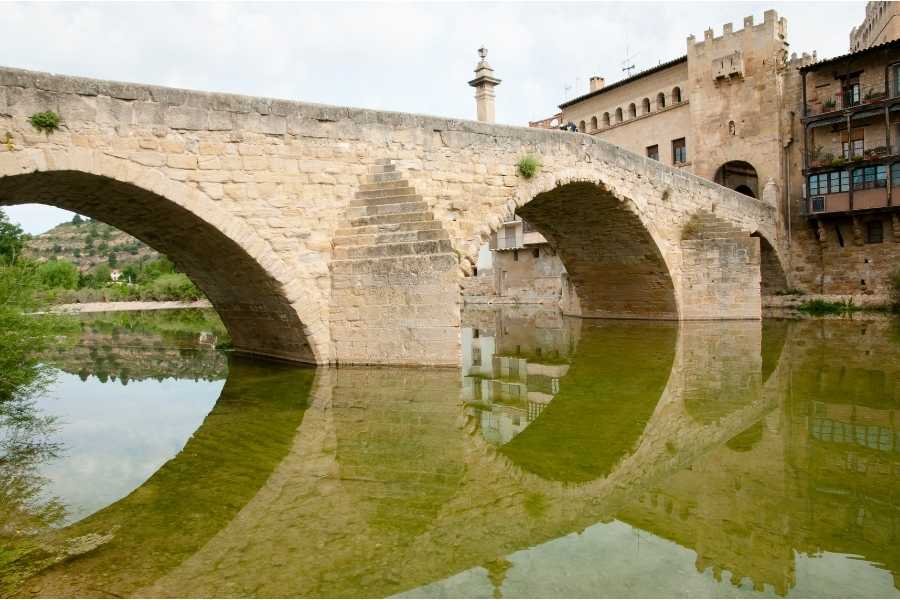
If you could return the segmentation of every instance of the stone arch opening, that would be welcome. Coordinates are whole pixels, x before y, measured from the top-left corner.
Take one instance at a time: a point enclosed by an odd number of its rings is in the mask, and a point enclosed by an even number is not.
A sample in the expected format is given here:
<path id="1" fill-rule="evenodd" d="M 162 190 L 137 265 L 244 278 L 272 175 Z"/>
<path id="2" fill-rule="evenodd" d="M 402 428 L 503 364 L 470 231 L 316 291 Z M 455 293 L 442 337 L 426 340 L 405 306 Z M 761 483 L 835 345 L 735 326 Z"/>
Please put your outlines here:
<path id="1" fill-rule="evenodd" d="M 751 164 L 745 161 L 736 160 L 727 162 L 720 166 L 717 170 L 714 177 L 714 181 L 720 185 L 727 187 L 751 197 L 755 198 L 759 198 L 759 188 L 757 171 Z"/>
<path id="2" fill-rule="evenodd" d="M 559 185 L 552 189 L 538 194 L 529 202 L 517 210 L 517 214 L 527 221 L 556 248 L 577 298 L 562 307 L 566 313 L 586 317 L 640 319 L 678 319 L 678 311 L 673 281 L 667 265 L 655 240 L 644 224 L 631 201 L 617 197 L 603 185 L 591 182 L 573 182 Z"/>
<path id="3" fill-rule="evenodd" d="M 642 114 L 649 114 L 651 111 L 651 104 L 649 98 L 644 98 L 642 101 Z"/>
<path id="4" fill-rule="evenodd" d="M 661 109 L 665 108 L 666 104 L 665 95 L 662 91 L 657 96 L 657 101 L 656 99 L 657 106 L 657 110 L 661 110 Z"/>
<path id="5" fill-rule="evenodd" d="M 604 127 L 609 127 L 610 125 L 610 115 L 608 112 L 604 112 L 602 119 L 602 122 Z"/>
<path id="6" fill-rule="evenodd" d="M 631 103 L 628 108 L 628 113 L 629 119 L 631 119 L 636 118 L 637 114 L 636 104 L 632 103 Z"/>
<path id="7" fill-rule="evenodd" d="M 244 354 L 302 363 L 316 363 L 328 360 L 320 354 L 323 340 L 313 340 L 296 307 L 287 297 L 285 280 L 276 272 L 281 264 L 276 255 L 260 250 L 261 243 L 250 230 L 243 230 L 234 223 L 215 225 L 178 203 L 141 187 L 105 176 L 79 171 L 38 171 L 24 174 L 0 177 L 0 206 L 33 203 L 51 205 L 85 215 L 113 226 L 137 238 L 166 256 L 206 294 L 231 335 L 235 351 Z"/>
<path id="8" fill-rule="evenodd" d="M 769 240 L 758 232 L 755 232 L 750 236 L 759 238 L 760 242 L 760 291 L 763 296 L 769 296 L 788 288 L 787 278 L 778 253 Z"/>
<path id="9" fill-rule="evenodd" d="M 591 131 L 596 131 L 598 128 L 598 120 L 596 116 L 591 117 Z"/>
<path id="10" fill-rule="evenodd" d="M 622 107 L 620 107 L 615 110 L 615 115 L 616 123 L 621 123 L 623 120 L 623 112 L 621 108 Z"/>
<path id="11" fill-rule="evenodd" d="M 671 96 L 673 104 L 677 104 L 682 102 L 682 94 L 680 89 L 681 88 L 677 86 L 673 88 Z"/>
<path id="12" fill-rule="evenodd" d="M 586 122 L 583 120 L 581 120 L 578 125 L 578 131 L 584 133 L 586 130 Z"/>

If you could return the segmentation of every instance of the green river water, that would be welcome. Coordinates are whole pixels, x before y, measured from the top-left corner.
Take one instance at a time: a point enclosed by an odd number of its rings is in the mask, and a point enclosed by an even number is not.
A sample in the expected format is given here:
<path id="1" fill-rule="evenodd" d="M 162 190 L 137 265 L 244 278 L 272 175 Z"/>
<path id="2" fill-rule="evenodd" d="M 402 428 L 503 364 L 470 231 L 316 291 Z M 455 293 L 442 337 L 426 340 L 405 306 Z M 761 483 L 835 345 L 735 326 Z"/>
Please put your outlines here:
<path id="1" fill-rule="evenodd" d="M 465 309 L 461 369 L 393 368 L 300 368 L 238 359 L 216 348 L 226 335 L 213 313 L 175 311 L 84 316 L 68 340 L 42 358 L 55 369 L 53 382 L 34 403 L 34 410 L 56 419 L 51 430 L 30 444 L 49 447 L 40 460 L 18 463 L 0 455 L 0 593 L 5 596 L 187 597 L 594 597 L 598 596 L 685 597 L 898 597 L 900 589 L 900 323 L 886 319 L 676 323 L 578 320 L 538 306 Z"/>

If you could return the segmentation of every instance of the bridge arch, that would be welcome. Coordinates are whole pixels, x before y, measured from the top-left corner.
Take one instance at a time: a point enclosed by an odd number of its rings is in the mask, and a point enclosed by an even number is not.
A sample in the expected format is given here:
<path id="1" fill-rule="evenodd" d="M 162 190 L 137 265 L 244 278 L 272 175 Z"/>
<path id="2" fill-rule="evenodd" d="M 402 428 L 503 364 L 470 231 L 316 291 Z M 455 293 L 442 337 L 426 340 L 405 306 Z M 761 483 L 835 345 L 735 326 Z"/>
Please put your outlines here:
<path id="1" fill-rule="evenodd" d="M 669 265 L 652 230 L 633 201 L 614 192 L 602 182 L 577 180 L 559 180 L 522 202 L 516 213 L 531 224 L 554 245 L 566 269 L 577 296 L 576 305 L 564 306 L 566 313 L 587 317 L 643 319 L 678 319 L 679 312 L 675 286 Z"/>
<path id="2" fill-rule="evenodd" d="M 294 362 L 321 363 L 331 359 L 327 325 L 322 320 L 316 290 L 308 288 L 257 233 L 237 217 L 220 208 L 202 192 L 183 183 L 169 179 L 162 171 L 106 155 L 55 153 L 30 153 L 13 168 L 0 168 L 0 206 L 31 203 L 47 204 L 89 216 L 121 229 L 166 255 L 203 290 L 221 317 L 238 352 Z"/>

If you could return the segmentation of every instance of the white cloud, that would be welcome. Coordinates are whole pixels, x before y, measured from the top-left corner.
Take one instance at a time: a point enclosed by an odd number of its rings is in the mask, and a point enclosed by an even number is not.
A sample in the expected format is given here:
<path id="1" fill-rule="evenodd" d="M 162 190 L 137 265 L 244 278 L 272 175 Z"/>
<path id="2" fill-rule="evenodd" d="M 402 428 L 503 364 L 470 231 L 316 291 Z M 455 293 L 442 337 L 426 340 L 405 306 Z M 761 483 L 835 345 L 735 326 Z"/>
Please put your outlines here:
<path id="1" fill-rule="evenodd" d="M 788 19 L 788 37 L 794 51 L 812 51 L 831 56 L 847 52 L 849 29 L 863 19 L 863 3 L 723 3 L 526 3 L 19 3 L 3 5 L 4 40 L 3 63 L 9 66 L 102 78 L 465 118 L 474 118 L 473 90 L 467 85 L 477 61 L 476 50 L 483 43 L 490 49 L 489 60 L 503 82 L 497 90 L 497 113 L 499 122 L 522 125 L 554 113 L 564 94 L 564 86 L 580 82 L 580 92 L 586 91 L 590 75 L 601 74 L 610 82 L 621 78 L 626 46 L 637 55 L 635 62 L 639 70 L 684 54 L 686 37 L 713 27 L 718 34 L 726 21 L 741 29 L 744 16 L 752 15 L 761 23 L 763 11 L 772 7 Z"/>

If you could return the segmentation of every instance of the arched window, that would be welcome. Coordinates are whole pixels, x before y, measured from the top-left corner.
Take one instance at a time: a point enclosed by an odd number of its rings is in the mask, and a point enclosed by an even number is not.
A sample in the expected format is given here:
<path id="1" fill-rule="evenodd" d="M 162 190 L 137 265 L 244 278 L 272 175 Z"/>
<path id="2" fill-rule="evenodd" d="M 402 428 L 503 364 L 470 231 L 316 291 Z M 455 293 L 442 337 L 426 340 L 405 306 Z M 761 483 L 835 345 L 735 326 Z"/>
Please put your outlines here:
<path id="1" fill-rule="evenodd" d="M 610 114 L 606 111 L 603 115 L 603 126 L 605 127 L 609 127 L 610 125 Z"/>
<path id="2" fill-rule="evenodd" d="M 651 106 L 649 98 L 644 98 L 642 102 L 642 108 L 643 114 L 649 114 L 651 110 Z"/>
<path id="3" fill-rule="evenodd" d="M 629 118 L 632 119 L 636 117 L 637 115 L 636 107 L 634 103 L 629 104 L 628 112 Z"/>
<path id="4" fill-rule="evenodd" d="M 675 87 L 672 91 L 671 99 L 673 104 L 682 103 L 681 91 L 679 87 Z"/>
<path id="5" fill-rule="evenodd" d="M 621 123 L 623 120 L 623 113 L 621 108 L 617 108 L 615 112 L 616 123 Z"/>
<path id="6" fill-rule="evenodd" d="M 583 133 L 586 129 L 586 124 L 584 120 L 582 120 L 581 122 L 580 120 L 578 127 L 578 131 Z"/>
<path id="7" fill-rule="evenodd" d="M 596 116 L 591 117 L 591 131 L 595 131 L 598 130 L 598 120 Z"/>
<path id="8" fill-rule="evenodd" d="M 665 102 L 665 97 L 664 93 L 660 92 L 657 96 L 657 110 L 660 110 L 665 107 L 666 103 Z"/>

